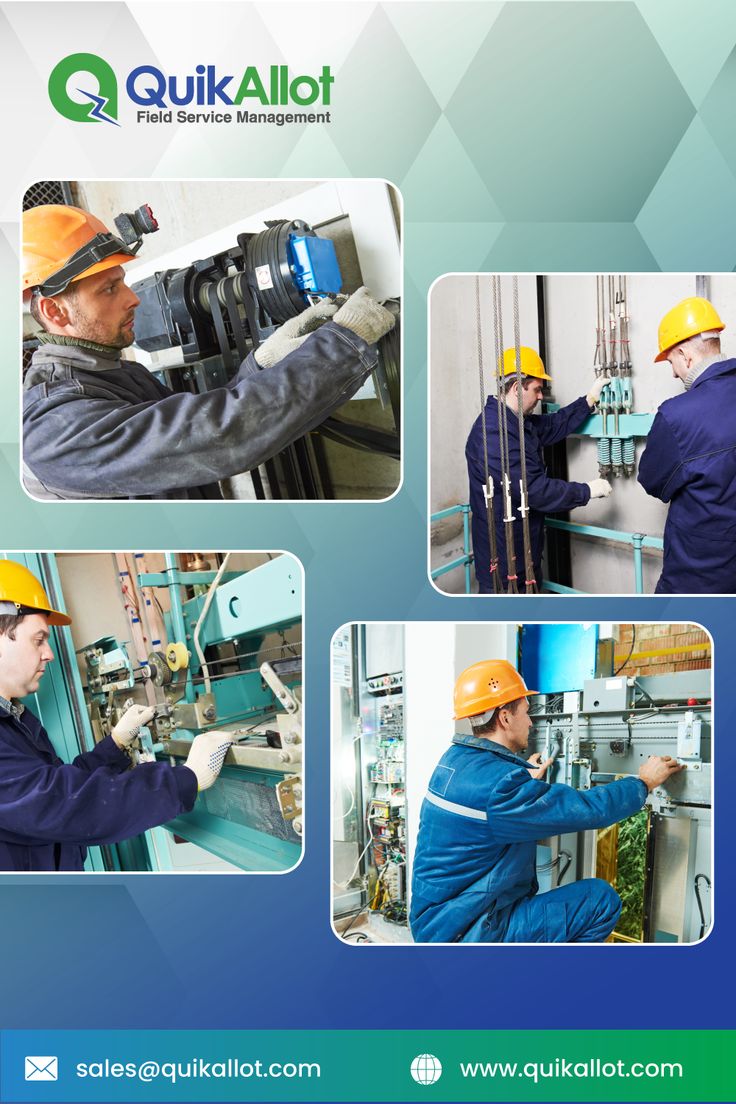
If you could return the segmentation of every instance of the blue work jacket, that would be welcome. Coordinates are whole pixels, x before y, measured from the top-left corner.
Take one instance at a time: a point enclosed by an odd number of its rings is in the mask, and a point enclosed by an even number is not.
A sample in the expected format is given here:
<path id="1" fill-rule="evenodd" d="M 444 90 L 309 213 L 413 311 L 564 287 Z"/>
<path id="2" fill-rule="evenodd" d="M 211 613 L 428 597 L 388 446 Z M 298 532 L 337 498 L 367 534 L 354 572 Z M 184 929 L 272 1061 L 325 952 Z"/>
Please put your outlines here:
<path id="1" fill-rule="evenodd" d="M 592 413 L 584 396 L 552 414 L 529 415 L 524 420 L 530 535 L 536 582 L 541 584 L 545 514 L 588 504 L 591 489 L 586 484 L 547 477 L 542 448 L 564 440 Z M 493 593 L 490 565 L 490 548 L 486 504 L 484 496 L 485 472 L 482 423 L 480 414 L 473 425 L 467 440 L 465 452 L 468 470 L 475 571 L 481 593 Z M 498 400 L 489 395 L 484 411 L 488 451 L 489 472 L 495 482 L 493 506 L 502 590 L 506 591 L 508 574 L 506 555 L 500 440 L 498 420 Z M 514 526 L 514 540 L 518 591 L 524 592 L 526 580 L 521 516 L 517 513 L 521 502 L 520 482 L 521 472 L 519 427 L 516 413 L 507 408 L 509 459 Z"/>
<path id="2" fill-rule="evenodd" d="M 526 761 L 490 739 L 458 734 L 434 770 L 422 808 L 413 869 L 410 921 L 412 935 L 417 942 L 458 942 L 479 918 L 488 914 L 487 941 L 502 941 L 512 907 L 520 901 L 537 894 L 536 841 L 545 837 L 609 826 L 641 809 L 648 793 L 645 783 L 635 778 L 623 779 L 585 791 L 533 779 Z"/>
<path id="3" fill-rule="evenodd" d="M 197 778 L 189 768 L 161 763 L 140 764 L 130 771 L 130 760 L 108 735 L 91 750 L 76 757 L 71 764 L 65 764 L 57 755 L 41 722 L 26 708 L 18 719 L 0 706 L 0 871 L 82 871 L 88 846 L 110 844 L 133 837 L 192 808 L 197 796 Z"/>
<path id="4" fill-rule="evenodd" d="M 377 349 L 344 327 L 328 321 L 273 367 L 261 370 L 251 352 L 228 385 L 200 394 L 171 392 L 143 366 L 76 346 L 43 344 L 35 352 L 24 382 L 23 410 L 24 485 L 35 498 L 48 499 L 131 498 L 222 498 L 217 481 L 255 468 L 317 426 L 355 394 L 377 363 Z"/>
<path id="5" fill-rule="evenodd" d="M 664 534 L 663 570 L 656 587 L 656 593 L 736 593 L 736 358 L 713 363 L 696 379 L 689 390 L 662 403 L 655 418 L 639 463 L 638 479 L 648 494 L 670 503 Z"/>

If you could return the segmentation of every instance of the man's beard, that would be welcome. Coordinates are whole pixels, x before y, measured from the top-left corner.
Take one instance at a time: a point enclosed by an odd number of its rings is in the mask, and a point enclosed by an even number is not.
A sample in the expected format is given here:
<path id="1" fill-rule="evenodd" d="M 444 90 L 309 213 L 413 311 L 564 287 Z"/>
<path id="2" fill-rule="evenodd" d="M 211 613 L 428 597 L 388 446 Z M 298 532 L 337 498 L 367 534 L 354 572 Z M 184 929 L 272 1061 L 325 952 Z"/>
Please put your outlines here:
<path id="1" fill-rule="evenodd" d="M 83 340 L 121 350 L 133 344 L 135 337 L 133 331 L 122 326 L 112 334 L 106 329 L 104 323 L 90 317 L 82 310 L 76 309 L 71 321 L 78 332 L 78 336 Z"/>

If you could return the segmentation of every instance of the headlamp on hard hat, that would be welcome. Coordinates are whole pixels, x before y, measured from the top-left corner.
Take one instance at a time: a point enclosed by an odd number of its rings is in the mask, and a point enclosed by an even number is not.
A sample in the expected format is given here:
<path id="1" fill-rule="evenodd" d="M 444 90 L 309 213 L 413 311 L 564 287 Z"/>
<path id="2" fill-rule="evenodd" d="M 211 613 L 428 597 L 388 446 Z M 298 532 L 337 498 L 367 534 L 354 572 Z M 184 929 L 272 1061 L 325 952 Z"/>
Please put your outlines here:
<path id="1" fill-rule="evenodd" d="M 60 294 L 67 289 L 70 283 L 88 269 L 116 253 L 134 257 L 140 249 L 145 234 L 156 232 L 160 228 L 149 205 L 143 205 L 132 213 L 122 213 L 113 220 L 121 236 L 100 232 L 69 257 L 61 268 L 49 276 L 39 288 L 40 295 L 47 297 Z"/>

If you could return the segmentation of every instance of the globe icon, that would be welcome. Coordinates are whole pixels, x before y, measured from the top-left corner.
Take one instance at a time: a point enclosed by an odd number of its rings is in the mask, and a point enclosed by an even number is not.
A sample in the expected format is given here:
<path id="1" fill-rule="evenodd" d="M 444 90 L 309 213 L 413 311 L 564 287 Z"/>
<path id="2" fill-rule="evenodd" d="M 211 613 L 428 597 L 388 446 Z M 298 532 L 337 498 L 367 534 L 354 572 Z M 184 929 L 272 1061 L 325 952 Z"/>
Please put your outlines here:
<path id="1" fill-rule="evenodd" d="M 412 1078 L 419 1084 L 428 1085 L 436 1083 L 439 1079 L 442 1073 L 442 1064 L 436 1056 L 427 1053 L 416 1056 L 411 1064 L 410 1070 Z"/>

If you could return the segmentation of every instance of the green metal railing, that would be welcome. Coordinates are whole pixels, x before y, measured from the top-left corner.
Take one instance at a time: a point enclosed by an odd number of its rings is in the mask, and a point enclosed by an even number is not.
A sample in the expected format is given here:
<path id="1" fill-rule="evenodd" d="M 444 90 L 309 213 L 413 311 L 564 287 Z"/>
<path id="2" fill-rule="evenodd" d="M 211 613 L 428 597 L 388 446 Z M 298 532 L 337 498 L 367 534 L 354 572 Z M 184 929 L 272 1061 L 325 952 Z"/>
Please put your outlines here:
<path id="1" fill-rule="evenodd" d="M 585 525 L 569 522 L 549 517 L 546 521 L 546 527 L 569 532 L 575 534 L 632 546 L 633 552 L 635 579 L 635 593 L 639 594 L 644 593 L 643 582 L 643 548 L 650 548 L 662 551 L 664 546 L 662 538 L 651 537 L 641 533 L 629 533 L 597 526 Z M 557 590 L 558 584 L 548 584 L 549 588 Z M 560 588 L 562 592 L 569 592 L 567 588 Z"/>
<path id="2" fill-rule="evenodd" d="M 631 533 L 600 527 L 569 522 L 548 517 L 545 526 L 574 534 L 631 546 L 633 551 L 635 582 L 635 593 L 640 594 L 644 593 L 643 582 L 643 549 L 647 548 L 663 550 L 663 538 L 652 537 L 641 533 Z M 474 560 L 470 547 L 469 517 L 470 513 L 470 504 L 460 504 L 440 511 L 431 515 L 431 523 L 436 522 L 459 513 L 463 514 L 463 556 L 457 558 L 447 564 L 433 570 L 430 577 L 434 580 L 459 567 L 465 567 L 465 593 L 470 594 L 470 567 Z M 544 589 L 555 593 L 570 594 L 580 594 L 584 592 L 545 579 Z"/>
<path id="3" fill-rule="evenodd" d="M 432 570 L 430 577 L 434 580 L 447 573 L 459 567 L 464 567 L 465 575 L 465 593 L 470 594 L 470 566 L 473 562 L 474 558 L 470 548 L 470 539 L 469 524 L 470 508 L 469 504 L 460 504 L 440 511 L 431 515 L 431 522 L 436 522 L 459 513 L 463 514 L 463 556 L 458 558 L 443 566 Z"/>

